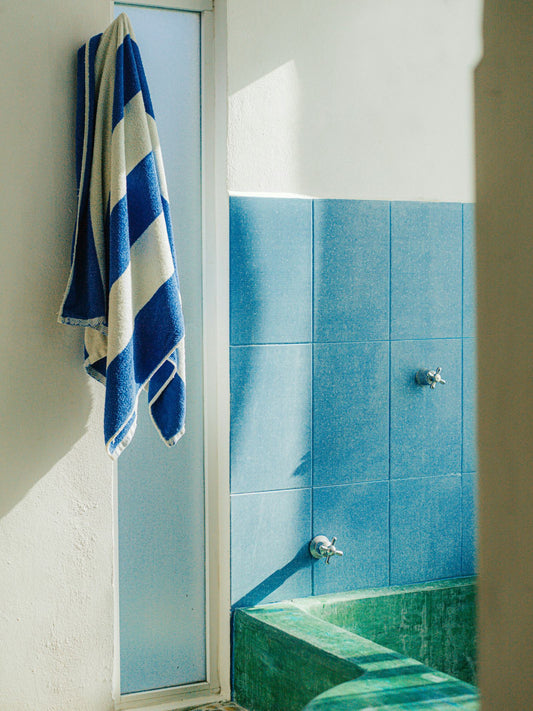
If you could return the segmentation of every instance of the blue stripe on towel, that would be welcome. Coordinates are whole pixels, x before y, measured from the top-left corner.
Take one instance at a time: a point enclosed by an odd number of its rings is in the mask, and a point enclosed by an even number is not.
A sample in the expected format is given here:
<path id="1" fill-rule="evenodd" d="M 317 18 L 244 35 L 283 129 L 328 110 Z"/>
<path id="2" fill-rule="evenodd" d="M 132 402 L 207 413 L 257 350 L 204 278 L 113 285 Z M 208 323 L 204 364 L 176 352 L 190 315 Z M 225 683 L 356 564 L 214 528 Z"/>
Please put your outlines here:
<path id="1" fill-rule="evenodd" d="M 139 67 L 139 72 L 138 76 L 141 89 L 146 113 L 155 119 L 153 108 L 146 78 L 143 67 L 138 45 L 126 38 L 126 43 L 129 48 L 131 46 L 134 61 L 136 66 Z"/>
<path id="2" fill-rule="evenodd" d="M 112 384 L 121 381 L 122 373 L 135 367 L 136 385 L 138 390 L 145 382 L 149 382 L 149 402 L 167 381 L 177 367 L 176 353 L 172 351 L 167 359 L 174 342 L 181 339 L 183 332 L 174 333 L 167 341 L 158 341 L 150 343 L 154 320 L 163 319 L 176 295 L 175 281 L 172 279 L 163 285 L 146 306 L 136 316 L 134 335 L 126 347 L 107 367 L 107 384 Z M 156 425 L 165 440 L 171 439 L 183 426 L 185 407 L 185 390 L 183 380 L 177 374 L 167 383 L 167 388 L 151 408 Z M 111 402 L 105 413 L 107 431 L 115 432 L 120 428 L 123 418 L 123 404 L 119 402 Z M 162 362 L 156 373 L 152 374 L 154 360 Z M 130 390 L 128 400 L 133 397 L 134 383 L 129 383 Z M 178 429 L 174 430 L 168 425 L 171 421 Z M 177 398 L 182 407 L 175 407 Z"/>
<path id="3" fill-rule="evenodd" d="M 153 154 L 149 153 L 127 176 L 127 195 L 144 195 L 144 200 L 134 202 L 128 205 L 129 229 L 129 239 L 131 246 L 148 227 L 162 212 L 162 201 L 160 192 L 153 189 L 158 184 L 156 167 Z"/>
<path id="4" fill-rule="evenodd" d="M 85 132 L 84 120 L 85 106 L 85 101 L 89 102 L 88 117 L 94 117 L 95 83 L 94 63 L 101 37 L 101 33 L 91 39 L 88 44 L 79 49 L 77 59 L 77 81 L 78 91 L 77 95 L 76 148 L 76 161 L 78 185 L 81 185 L 81 178 L 83 147 Z M 92 120 L 88 124 L 87 143 L 90 161 L 92 154 L 94 128 Z M 88 65 L 88 86 L 85 85 L 86 50 L 89 54 Z M 90 174 L 85 173 L 82 189 L 87 190 Z"/>
<path id="5" fill-rule="evenodd" d="M 85 361 L 88 373 L 106 385 L 104 435 L 108 453 L 115 459 L 130 441 L 135 430 L 138 397 L 141 389 L 147 385 L 152 419 L 163 440 L 169 445 L 175 444 L 184 431 L 185 404 L 184 329 L 169 206 L 165 194 L 165 180 L 160 159 L 152 106 L 140 55 L 128 18 L 122 13 L 103 34 L 92 38 L 78 54 L 77 151 L 78 211 L 73 241 L 71 272 L 59 317 L 60 322 L 86 326 Z"/>
<path id="6" fill-rule="evenodd" d="M 94 137 L 95 83 L 94 62 L 102 34 L 94 37 L 78 51 L 77 62 L 77 79 L 78 85 L 76 135 L 76 168 L 79 197 L 78 195 L 77 239 L 73 239 L 71 258 L 72 264 L 71 287 L 65 297 L 64 312 L 74 321 L 98 319 L 106 309 L 106 298 L 104 286 L 99 276 L 100 270 L 98 257 L 96 253 L 89 206 L 90 171 L 86 170 L 82 173 L 84 155 L 86 164 L 92 161 Z M 86 81 L 86 61 L 88 61 L 87 84 Z M 88 119 L 85 123 L 85 114 Z"/>
<path id="7" fill-rule="evenodd" d="M 110 254 L 109 265 L 109 284 L 111 285 L 123 274 L 130 264 L 130 258 L 129 245 L 125 245 L 117 244 L 115 248 Z M 121 200 L 118 201 L 111 212 L 109 220 L 110 232 L 116 234 L 125 231 L 129 231 L 128 200 L 125 195 Z"/>
<path id="8" fill-rule="evenodd" d="M 158 422 L 159 428 L 164 439 L 171 439 L 175 431 L 179 431 L 183 426 L 183 417 L 181 413 L 185 411 L 185 390 L 183 382 L 178 376 L 174 376 L 161 395 L 154 402 L 150 404 L 150 411 L 154 421 Z M 168 405 L 172 400 L 180 403 L 180 408 L 174 408 Z M 152 385 L 150 382 L 150 390 Z"/>
<path id="9" fill-rule="evenodd" d="M 73 263 L 73 286 L 68 292 L 63 311 L 69 314 L 72 320 L 85 320 L 98 319 L 102 313 L 105 313 L 107 301 L 100 275 L 99 261 L 95 250 L 94 241 L 92 237 L 92 227 L 89 212 L 81 216 L 79 221 L 81 228 L 76 249 L 76 259 Z"/>
<path id="10" fill-rule="evenodd" d="M 170 206 L 167 200 L 162 196 L 162 206 L 165 217 L 166 224 L 168 233 L 172 235 L 172 228 L 171 219 Z M 174 243 L 171 239 L 170 244 L 172 249 L 174 250 Z"/>
<path id="11" fill-rule="evenodd" d="M 130 262 L 130 256 L 129 249 L 163 211 L 169 237 L 173 235 L 168 228 L 170 217 L 167 222 L 168 204 L 159 193 L 153 191 L 153 186 L 157 184 L 157 173 L 153 155 L 151 152 L 130 172 L 127 178 L 127 193 L 112 209 L 110 217 L 110 234 L 120 235 L 121 239 L 115 245 L 111 245 L 109 260 L 109 286 L 111 287 L 127 268 Z M 125 235 L 129 235 L 128 243 L 121 238 Z M 174 254 L 173 240 L 170 239 L 171 250 Z M 135 199 L 140 195 L 144 199 Z"/>
<path id="12" fill-rule="evenodd" d="M 141 89 L 146 113 L 155 119 L 147 83 L 142 64 L 139 51 L 136 43 L 132 42 L 130 37 L 126 37 L 122 45 L 118 48 L 116 58 L 116 83 L 113 108 L 113 129 L 124 116 L 124 108 Z"/>
<path id="13" fill-rule="evenodd" d="M 156 293 L 153 297 L 138 313 L 135 320 L 135 327 L 133 339 L 136 363 L 136 369 L 139 373 L 140 381 L 145 383 L 153 370 L 153 361 L 162 362 L 171 352 L 173 344 L 180 341 L 183 337 L 183 329 L 176 323 L 176 330 L 172 332 L 169 330 L 164 334 L 165 338 L 158 338 L 151 341 L 150 338 L 153 334 L 153 324 L 158 322 L 168 320 L 170 310 L 177 295 L 176 282 L 170 278 Z"/>

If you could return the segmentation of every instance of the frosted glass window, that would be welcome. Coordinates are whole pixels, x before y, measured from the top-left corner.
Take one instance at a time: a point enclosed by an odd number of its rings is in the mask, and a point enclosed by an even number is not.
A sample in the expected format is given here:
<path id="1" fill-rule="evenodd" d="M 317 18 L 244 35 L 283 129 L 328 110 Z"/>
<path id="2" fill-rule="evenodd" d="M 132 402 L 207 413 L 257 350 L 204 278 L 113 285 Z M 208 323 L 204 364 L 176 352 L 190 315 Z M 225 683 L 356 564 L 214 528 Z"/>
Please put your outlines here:
<path id="1" fill-rule="evenodd" d="M 169 449 L 160 440 L 150 420 L 145 399 L 141 403 L 138 427 L 133 441 L 118 460 L 119 585 L 121 694 L 206 681 L 206 626 L 204 468 L 202 369 L 202 244 L 201 141 L 201 78 L 200 13 L 151 8 L 115 3 L 115 15 L 125 12 L 130 18 L 140 50 L 150 90 L 160 137 L 168 184 L 186 329 L 187 399 L 186 433 L 175 447 Z"/>

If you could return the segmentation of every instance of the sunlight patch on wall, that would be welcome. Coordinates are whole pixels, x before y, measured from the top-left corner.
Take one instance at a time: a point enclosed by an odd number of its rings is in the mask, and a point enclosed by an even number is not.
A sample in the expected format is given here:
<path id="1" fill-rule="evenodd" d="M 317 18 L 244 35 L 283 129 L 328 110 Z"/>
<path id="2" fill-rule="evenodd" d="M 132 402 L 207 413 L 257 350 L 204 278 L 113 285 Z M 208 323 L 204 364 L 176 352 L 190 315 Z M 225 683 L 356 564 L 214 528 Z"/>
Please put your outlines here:
<path id="1" fill-rule="evenodd" d="M 229 168 L 229 185 L 242 184 L 253 186 L 253 191 L 268 192 L 271 185 L 277 185 L 279 192 L 290 192 L 298 181 L 299 167 L 298 155 L 300 142 L 298 138 L 301 120 L 299 80 L 296 63 L 290 60 L 229 97 L 228 107 L 232 120 L 229 124 L 228 137 L 229 153 L 235 157 Z M 264 145 L 269 145 L 270 158 L 267 163 L 264 159 Z M 258 172 L 258 165 L 263 169 Z"/>

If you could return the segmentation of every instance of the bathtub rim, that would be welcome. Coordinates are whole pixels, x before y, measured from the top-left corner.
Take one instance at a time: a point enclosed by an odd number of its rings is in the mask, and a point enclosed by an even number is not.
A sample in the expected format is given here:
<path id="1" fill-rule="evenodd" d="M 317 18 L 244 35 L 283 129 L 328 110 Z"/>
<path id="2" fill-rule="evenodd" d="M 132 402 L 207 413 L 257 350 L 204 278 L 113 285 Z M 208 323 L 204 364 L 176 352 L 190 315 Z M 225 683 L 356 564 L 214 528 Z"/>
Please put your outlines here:
<path id="1" fill-rule="evenodd" d="M 354 695 L 387 693 L 394 689 L 432 687 L 439 683 L 441 689 L 450 687 L 462 693 L 472 709 L 476 708 L 479 697 L 477 688 L 450 675 L 427 666 L 421 662 L 394 651 L 313 614 L 309 609 L 322 607 L 329 602 L 334 603 L 425 591 L 439 590 L 476 585 L 476 575 L 427 582 L 350 591 L 298 598 L 246 608 L 236 608 L 235 615 L 240 617 L 244 615 L 253 618 L 255 622 L 266 625 L 319 649 L 343 663 L 350 662 L 354 670 L 354 678 L 327 690 L 308 702 L 302 711 L 312 711 L 319 708 L 320 699 L 325 698 L 341 687 L 352 690 Z M 447 700 L 441 696 L 440 701 Z"/>

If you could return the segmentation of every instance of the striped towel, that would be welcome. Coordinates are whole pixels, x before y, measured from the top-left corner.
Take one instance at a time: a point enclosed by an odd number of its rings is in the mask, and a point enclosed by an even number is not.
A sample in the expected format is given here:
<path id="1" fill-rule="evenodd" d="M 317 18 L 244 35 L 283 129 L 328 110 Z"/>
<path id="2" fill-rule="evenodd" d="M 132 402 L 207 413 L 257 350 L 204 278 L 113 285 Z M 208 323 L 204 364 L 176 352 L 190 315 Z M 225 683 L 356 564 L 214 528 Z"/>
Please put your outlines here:
<path id="1" fill-rule="evenodd" d="M 106 447 L 110 457 L 117 458 L 132 439 L 136 425 L 138 400 L 141 388 L 147 389 L 151 417 L 163 440 L 169 445 L 175 444 L 184 431 L 185 404 L 184 329 L 166 183 L 153 110 L 138 48 L 128 17 L 122 13 L 104 33 L 91 38 L 79 51 L 76 147 L 78 191 L 78 204 L 72 251 L 71 271 L 58 319 L 60 323 L 85 326 L 85 367 L 89 374 L 106 385 L 104 429 Z"/>

